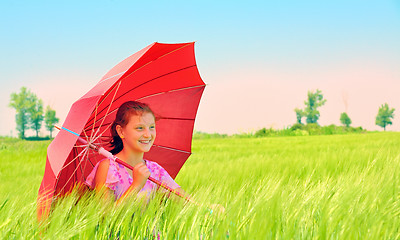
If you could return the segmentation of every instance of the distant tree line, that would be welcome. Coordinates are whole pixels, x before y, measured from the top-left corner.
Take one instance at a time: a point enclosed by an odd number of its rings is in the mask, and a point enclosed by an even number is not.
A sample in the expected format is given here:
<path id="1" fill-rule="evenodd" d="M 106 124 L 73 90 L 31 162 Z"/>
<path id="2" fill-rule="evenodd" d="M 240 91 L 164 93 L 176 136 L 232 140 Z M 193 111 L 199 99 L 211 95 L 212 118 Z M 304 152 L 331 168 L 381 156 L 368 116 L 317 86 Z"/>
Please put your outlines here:
<path id="1" fill-rule="evenodd" d="M 39 136 L 39 132 L 42 126 L 43 121 L 45 122 L 45 126 L 50 133 L 50 138 L 52 137 L 53 125 L 59 122 L 59 120 L 56 116 L 56 112 L 49 106 L 46 107 L 45 112 L 43 109 L 43 101 L 37 97 L 34 93 L 30 92 L 26 87 L 22 87 L 19 93 L 12 93 L 11 98 L 9 103 L 9 107 L 14 108 L 16 112 L 15 118 L 16 122 L 16 128 L 18 132 L 19 137 L 23 139 L 26 138 L 25 134 L 28 129 L 33 129 L 36 133 L 36 138 L 40 137 Z"/>
<path id="2" fill-rule="evenodd" d="M 280 130 L 267 129 L 265 128 L 259 130 L 254 134 L 257 136 L 299 135 L 320 134 L 331 134 L 349 132 L 361 132 L 366 131 L 361 128 L 353 128 L 350 126 L 352 122 L 350 118 L 346 112 L 341 113 L 340 117 L 340 121 L 345 128 L 332 125 L 322 128 L 317 124 L 321 113 L 317 110 L 327 102 L 321 91 L 317 89 L 316 91 L 308 91 L 307 98 L 304 102 L 305 108 L 303 109 L 295 108 L 296 118 L 296 123 L 291 128 Z M 9 107 L 16 109 L 16 127 L 20 138 L 24 139 L 26 130 L 31 129 L 36 132 L 36 137 L 39 138 L 39 132 L 42 126 L 44 120 L 45 126 L 49 132 L 52 139 L 53 125 L 59 122 L 55 110 L 47 106 L 45 111 L 43 111 L 43 101 L 25 87 L 22 87 L 19 93 L 12 93 Z M 386 131 L 386 127 L 392 124 L 395 108 L 390 108 L 386 102 L 379 108 L 375 123 Z M 198 132 L 194 134 L 199 138 L 207 138 L 209 134 Z M 305 125 L 301 122 L 304 117 L 307 124 Z M 228 137 L 225 135 L 220 135 L 212 137 Z"/>
<path id="3" fill-rule="evenodd" d="M 255 137 L 267 137 L 290 136 L 324 135 L 342 134 L 351 133 L 363 133 L 367 131 L 361 127 L 351 127 L 352 121 L 346 112 L 340 113 L 340 121 L 343 126 L 337 126 L 333 124 L 326 126 L 320 126 L 318 122 L 320 115 L 319 108 L 325 104 L 327 100 L 324 97 L 321 91 L 317 89 L 316 91 L 308 91 L 306 102 L 304 100 L 305 108 L 303 109 L 295 108 L 294 110 L 296 114 L 296 123 L 289 127 L 283 129 L 263 128 L 258 130 L 254 133 L 244 133 L 231 135 L 234 137 L 244 138 Z M 387 103 L 385 103 L 379 108 L 375 123 L 386 130 L 386 126 L 391 125 L 394 117 L 394 113 L 395 109 L 389 107 Z M 194 139 L 222 138 L 231 137 L 226 134 L 210 133 L 195 131 L 193 135 Z M 305 118 L 306 124 L 301 123 L 303 118 Z"/>
<path id="4" fill-rule="evenodd" d="M 317 89 L 316 91 L 308 91 L 307 99 L 304 103 L 306 108 L 302 109 L 296 108 L 294 110 L 296 114 L 297 124 L 302 124 L 302 118 L 306 116 L 306 124 L 318 124 L 317 122 L 320 116 L 320 112 L 318 110 L 319 107 L 323 106 L 326 102 L 321 91 Z M 379 126 L 384 128 L 384 132 L 387 125 L 392 125 L 392 120 L 394 117 L 394 113 L 395 109 L 389 107 L 387 103 L 385 103 L 379 108 L 375 123 Z M 342 112 L 340 116 L 340 122 L 345 126 L 349 128 L 352 122 L 350 118 L 346 112 Z"/>

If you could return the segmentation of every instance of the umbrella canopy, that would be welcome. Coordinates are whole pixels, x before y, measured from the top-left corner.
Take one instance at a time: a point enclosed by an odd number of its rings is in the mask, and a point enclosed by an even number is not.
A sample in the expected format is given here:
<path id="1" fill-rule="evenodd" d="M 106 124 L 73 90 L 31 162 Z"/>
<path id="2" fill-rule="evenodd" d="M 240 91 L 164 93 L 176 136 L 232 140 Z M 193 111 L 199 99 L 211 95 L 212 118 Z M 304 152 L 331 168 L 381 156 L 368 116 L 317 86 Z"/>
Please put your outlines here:
<path id="1" fill-rule="evenodd" d="M 159 163 L 174 179 L 184 163 L 191 154 L 191 143 L 195 118 L 199 102 L 205 86 L 198 72 L 194 54 L 194 42 L 189 43 L 173 44 L 154 43 L 125 59 L 113 68 L 87 93 L 73 104 L 62 127 L 76 134 L 72 134 L 67 131 L 60 131 L 47 149 L 47 156 L 44 176 L 39 190 L 38 201 L 38 214 L 48 213 L 54 197 L 61 196 L 69 192 L 77 185 L 84 182 L 96 163 L 104 157 L 78 141 L 78 134 L 89 143 L 104 147 L 106 150 L 110 150 L 109 142 L 111 138 L 110 128 L 119 106 L 124 102 L 134 100 L 148 104 L 155 113 L 157 120 L 157 137 L 151 150 L 145 154 L 144 158 Z"/>

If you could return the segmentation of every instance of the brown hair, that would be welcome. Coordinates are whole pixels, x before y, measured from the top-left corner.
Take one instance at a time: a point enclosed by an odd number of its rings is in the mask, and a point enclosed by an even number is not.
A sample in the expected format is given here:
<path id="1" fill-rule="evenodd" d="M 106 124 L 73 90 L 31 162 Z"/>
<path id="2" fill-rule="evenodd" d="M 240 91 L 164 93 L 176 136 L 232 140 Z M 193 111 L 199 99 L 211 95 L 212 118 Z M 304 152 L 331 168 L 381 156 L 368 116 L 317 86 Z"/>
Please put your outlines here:
<path id="1" fill-rule="evenodd" d="M 154 113 L 147 104 L 135 101 L 127 101 L 120 106 L 118 110 L 114 121 L 111 126 L 111 131 L 112 139 L 110 142 L 112 148 L 113 148 L 110 152 L 115 155 L 116 154 L 123 150 L 123 144 L 122 140 L 119 136 L 116 129 L 116 126 L 119 125 L 124 128 L 128 123 L 131 115 L 141 115 L 144 113 L 150 113 L 155 117 Z"/>

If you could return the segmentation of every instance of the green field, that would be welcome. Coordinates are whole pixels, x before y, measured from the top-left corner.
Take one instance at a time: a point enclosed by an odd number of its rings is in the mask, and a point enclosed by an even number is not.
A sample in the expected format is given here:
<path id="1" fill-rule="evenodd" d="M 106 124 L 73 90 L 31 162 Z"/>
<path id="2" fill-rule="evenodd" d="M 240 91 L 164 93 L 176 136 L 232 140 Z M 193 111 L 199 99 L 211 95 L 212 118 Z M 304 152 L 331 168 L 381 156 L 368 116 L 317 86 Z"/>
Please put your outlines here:
<path id="1" fill-rule="evenodd" d="M 163 239 L 400 239 L 400 133 L 389 132 L 346 135 L 261 138 L 231 138 L 194 140 L 193 153 L 175 180 L 203 206 L 163 199 L 159 194 L 146 206 L 132 198 L 121 205 L 116 206 L 93 195 L 86 196 L 76 204 L 73 196 L 61 201 L 52 214 L 51 221 L 39 229 L 36 220 L 36 196 L 44 170 L 46 151 L 49 141 L 37 142 L 22 141 L 4 138 L 0 139 L 0 239 L 108 239 L 157 239 L 157 235 Z M 225 207 L 225 213 L 219 215 L 215 210 L 211 215 L 207 205 L 218 203 Z"/>

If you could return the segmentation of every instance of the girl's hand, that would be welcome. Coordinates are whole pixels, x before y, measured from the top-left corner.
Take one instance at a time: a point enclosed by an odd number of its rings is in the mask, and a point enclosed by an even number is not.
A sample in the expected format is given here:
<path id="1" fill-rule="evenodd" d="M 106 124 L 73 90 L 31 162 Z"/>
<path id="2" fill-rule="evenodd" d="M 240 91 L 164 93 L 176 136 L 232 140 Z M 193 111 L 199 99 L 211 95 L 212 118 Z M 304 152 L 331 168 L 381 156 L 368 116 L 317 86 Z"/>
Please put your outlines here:
<path id="1" fill-rule="evenodd" d="M 122 201 L 125 197 L 132 193 L 137 194 L 143 187 L 150 176 L 150 172 L 146 165 L 143 162 L 136 165 L 135 166 L 132 171 L 133 178 L 133 182 L 125 193 L 117 200 L 117 204 Z"/>
<path id="2" fill-rule="evenodd" d="M 133 182 L 132 185 L 139 187 L 139 190 L 143 187 L 147 180 L 150 176 L 150 172 L 145 163 L 143 162 L 136 164 L 132 171 L 133 178 Z"/>

